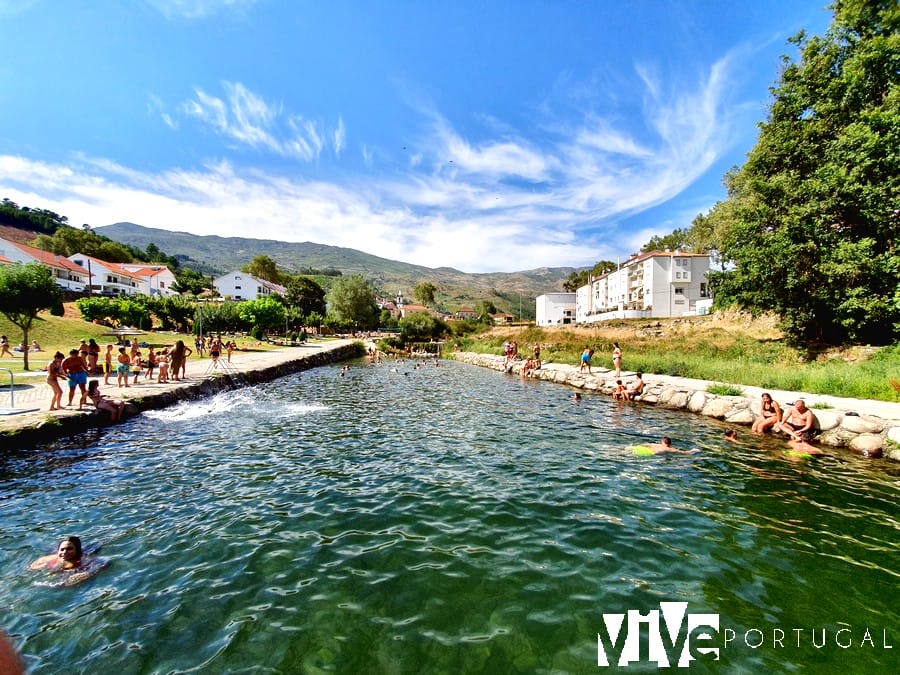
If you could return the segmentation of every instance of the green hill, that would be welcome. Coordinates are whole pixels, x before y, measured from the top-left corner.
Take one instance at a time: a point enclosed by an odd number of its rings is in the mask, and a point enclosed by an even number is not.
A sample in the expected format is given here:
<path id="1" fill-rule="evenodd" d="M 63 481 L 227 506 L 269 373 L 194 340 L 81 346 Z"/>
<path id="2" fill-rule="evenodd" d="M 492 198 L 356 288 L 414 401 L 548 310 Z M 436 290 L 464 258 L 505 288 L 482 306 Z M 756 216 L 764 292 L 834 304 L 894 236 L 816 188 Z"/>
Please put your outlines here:
<path id="1" fill-rule="evenodd" d="M 534 318 L 534 300 L 539 294 L 562 290 L 562 284 L 575 268 L 542 268 L 520 272 L 468 274 L 449 267 L 431 268 L 390 260 L 352 249 L 305 242 L 297 243 L 234 237 L 203 236 L 146 227 L 125 222 L 93 228 L 95 232 L 116 241 L 143 249 L 152 243 L 168 254 L 184 260 L 188 266 L 202 269 L 208 273 L 223 273 L 239 269 L 258 255 L 268 255 L 284 272 L 295 273 L 306 268 L 335 269 L 346 275 L 360 274 L 366 278 L 380 294 L 393 298 L 399 290 L 411 301 L 414 287 L 420 283 L 429 281 L 438 287 L 437 300 L 448 311 L 454 311 L 464 305 L 472 305 L 481 300 L 490 300 L 500 309 L 529 318 Z"/>

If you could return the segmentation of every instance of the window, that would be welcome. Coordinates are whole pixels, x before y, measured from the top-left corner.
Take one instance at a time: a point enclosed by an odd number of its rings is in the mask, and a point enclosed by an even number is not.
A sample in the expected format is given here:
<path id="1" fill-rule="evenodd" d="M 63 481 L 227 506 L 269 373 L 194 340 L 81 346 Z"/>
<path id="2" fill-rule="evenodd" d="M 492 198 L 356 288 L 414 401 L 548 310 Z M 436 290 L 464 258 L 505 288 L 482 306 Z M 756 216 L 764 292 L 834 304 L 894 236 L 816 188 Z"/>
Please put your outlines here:
<path id="1" fill-rule="evenodd" d="M 706 283 L 701 282 L 700 285 L 700 297 L 702 298 L 706 298 L 707 296 L 707 287 Z"/>
<path id="2" fill-rule="evenodd" d="M 237 275 L 235 275 L 234 280 L 237 281 L 241 280 L 241 277 Z"/>
<path id="3" fill-rule="evenodd" d="M 241 290 L 241 286 L 239 285 L 235 285 L 234 288 L 236 290 Z"/>

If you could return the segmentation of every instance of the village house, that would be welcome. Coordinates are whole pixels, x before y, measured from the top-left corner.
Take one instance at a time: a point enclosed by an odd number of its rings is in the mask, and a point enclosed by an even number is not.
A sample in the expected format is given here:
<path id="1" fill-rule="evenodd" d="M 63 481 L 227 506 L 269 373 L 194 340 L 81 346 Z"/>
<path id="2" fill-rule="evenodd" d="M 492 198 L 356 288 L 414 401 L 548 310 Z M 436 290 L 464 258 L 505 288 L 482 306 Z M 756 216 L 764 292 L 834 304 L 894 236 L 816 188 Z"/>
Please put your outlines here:
<path id="1" fill-rule="evenodd" d="M 552 326 L 573 324 L 576 319 L 576 293 L 568 292 L 560 292 L 556 293 L 549 293 L 541 295 L 536 298 L 536 318 L 535 322 L 537 326 Z"/>
<path id="2" fill-rule="evenodd" d="M 286 291 L 285 287 L 253 276 L 245 272 L 235 271 L 216 278 L 213 283 L 218 293 L 226 299 L 237 300 L 252 300 L 265 298 L 274 293 L 284 295 Z"/>
<path id="3" fill-rule="evenodd" d="M 89 282 L 87 271 L 83 269 L 65 257 L 48 252 L 26 244 L 0 239 L 0 261 L 7 263 L 24 263 L 37 262 L 49 268 L 56 284 L 63 289 L 80 292 L 84 290 Z"/>

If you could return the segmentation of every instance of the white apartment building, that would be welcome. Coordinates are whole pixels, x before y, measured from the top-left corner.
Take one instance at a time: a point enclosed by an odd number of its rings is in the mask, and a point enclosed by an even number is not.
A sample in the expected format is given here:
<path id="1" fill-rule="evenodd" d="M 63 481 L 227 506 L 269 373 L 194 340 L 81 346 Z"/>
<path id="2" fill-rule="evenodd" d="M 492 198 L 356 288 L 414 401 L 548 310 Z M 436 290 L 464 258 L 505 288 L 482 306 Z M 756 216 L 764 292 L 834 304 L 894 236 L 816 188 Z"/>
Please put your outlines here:
<path id="1" fill-rule="evenodd" d="M 177 281 L 176 277 L 168 267 L 163 265 L 141 264 L 135 264 L 123 263 L 119 267 L 146 280 L 147 293 L 152 296 L 163 297 L 170 297 L 178 294 L 171 288 Z"/>
<path id="2" fill-rule="evenodd" d="M 214 280 L 214 286 L 221 296 L 226 299 L 241 300 L 251 300 L 263 298 L 274 292 L 284 296 L 286 290 L 283 286 L 265 280 L 259 279 L 247 273 L 237 271 L 220 276 Z"/>
<path id="3" fill-rule="evenodd" d="M 576 319 L 576 293 L 566 292 L 557 292 L 540 295 L 536 299 L 536 326 L 552 326 L 573 324 Z"/>
<path id="4" fill-rule="evenodd" d="M 104 261 L 94 257 L 82 254 L 72 254 L 68 259 L 80 267 L 89 277 L 89 284 L 91 293 L 105 295 L 134 295 L 139 294 L 150 295 L 150 287 L 147 279 L 125 269 L 123 264 Z"/>
<path id="5" fill-rule="evenodd" d="M 697 314 L 697 302 L 709 298 L 708 276 L 710 260 L 708 255 L 688 253 L 677 251 L 652 251 L 634 256 L 621 265 L 619 269 L 593 279 L 585 286 L 579 288 L 576 294 L 576 322 L 581 323 L 591 323 L 617 318 L 657 318 L 682 316 Z"/>

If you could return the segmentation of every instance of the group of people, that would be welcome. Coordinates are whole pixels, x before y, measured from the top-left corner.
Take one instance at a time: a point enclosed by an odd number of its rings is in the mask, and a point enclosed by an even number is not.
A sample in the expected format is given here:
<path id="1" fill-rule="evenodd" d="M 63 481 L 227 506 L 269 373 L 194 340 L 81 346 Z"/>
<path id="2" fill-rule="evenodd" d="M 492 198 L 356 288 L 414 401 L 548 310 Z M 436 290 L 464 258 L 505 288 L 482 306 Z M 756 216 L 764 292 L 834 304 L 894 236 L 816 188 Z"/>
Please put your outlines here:
<path id="1" fill-rule="evenodd" d="M 638 372 L 635 375 L 635 379 L 628 387 L 623 383 L 621 379 L 616 379 L 616 386 L 612 394 L 613 400 L 633 401 L 640 397 L 644 392 L 645 384 L 642 378 L 644 373 Z"/>
<path id="2" fill-rule="evenodd" d="M 595 350 L 588 345 L 586 345 L 583 350 L 580 357 L 580 363 L 579 372 L 583 372 L 587 371 L 588 375 L 592 373 L 591 368 L 591 363 Z M 615 378 L 621 378 L 622 350 L 617 342 L 613 342 L 612 360 Z"/>
<path id="3" fill-rule="evenodd" d="M 89 338 L 66 355 L 57 351 L 45 368 L 47 383 L 52 392 L 49 410 L 59 410 L 73 405 L 76 389 L 80 391 L 78 409 L 82 410 L 88 399 L 97 409 L 109 412 L 112 422 L 121 419 L 125 406 L 124 402 L 107 397 L 100 392 L 98 379 L 88 381 L 89 376 L 103 376 L 103 386 L 110 386 L 110 376 L 115 374 L 115 385 L 121 388 L 139 384 L 143 376 L 144 382 L 153 381 L 156 372 L 156 383 L 178 381 L 185 376 L 187 359 L 194 352 L 179 339 L 172 348 L 166 347 L 159 352 L 149 345 L 145 355 L 136 342 L 119 347 L 114 356 L 115 345 L 109 343 L 103 351 L 94 338 Z M 68 404 L 62 404 L 63 392 L 61 380 L 68 384 Z"/>
<path id="4" fill-rule="evenodd" d="M 36 340 L 32 340 L 30 347 L 26 348 L 24 342 L 19 344 L 11 350 L 10 347 L 10 343 L 6 335 L 0 335 L 0 358 L 7 356 L 14 357 L 26 351 L 33 353 L 44 351 Z"/>

